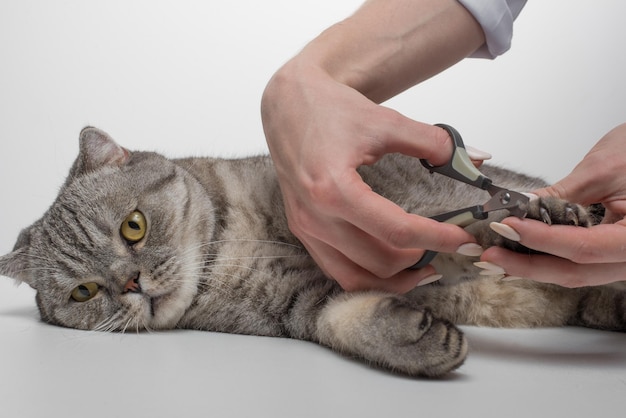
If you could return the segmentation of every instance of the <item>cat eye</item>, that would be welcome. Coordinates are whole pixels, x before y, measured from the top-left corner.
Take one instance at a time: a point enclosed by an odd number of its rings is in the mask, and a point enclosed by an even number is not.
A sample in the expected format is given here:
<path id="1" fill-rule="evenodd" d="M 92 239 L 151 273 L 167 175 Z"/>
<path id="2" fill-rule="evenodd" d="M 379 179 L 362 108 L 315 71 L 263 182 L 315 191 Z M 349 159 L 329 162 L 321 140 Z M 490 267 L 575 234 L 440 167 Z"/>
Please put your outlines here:
<path id="1" fill-rule="evenodd" d="M 99 287 L 97 283 L 90 282 L 90 283 L 81 284 L 72 291 L 71 296 L 76 302 L 85 302 L 95 297 L 99 290 Z"/>
<path id="2" fill-rule="evenodd" d="M 134 211 L 124 220 L 121 226 L 120 231 L 122 237 L 130 243 L 135 243 L 143 239 L 146 233 L 147 222 L 143 214 L 139 211 Z"/>

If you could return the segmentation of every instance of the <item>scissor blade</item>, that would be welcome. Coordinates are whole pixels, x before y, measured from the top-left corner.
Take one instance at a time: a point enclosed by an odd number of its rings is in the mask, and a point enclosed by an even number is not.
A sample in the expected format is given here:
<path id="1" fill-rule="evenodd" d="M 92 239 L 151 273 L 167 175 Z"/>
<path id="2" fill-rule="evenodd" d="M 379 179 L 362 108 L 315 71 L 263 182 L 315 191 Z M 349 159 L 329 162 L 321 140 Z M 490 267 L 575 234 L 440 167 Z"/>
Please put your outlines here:
<path id="1" fill-rule="evenodd" d="M 488 189 L 489 194 L 493 197 L 483 205 L 484 211 L 488 213 L 497 210 L 507 209 L 514 216 L 521 218 L 525 217 L 528 211 L 529 197 L 521 193 L 513 191 L 493 185 L 490 185 Z"/>

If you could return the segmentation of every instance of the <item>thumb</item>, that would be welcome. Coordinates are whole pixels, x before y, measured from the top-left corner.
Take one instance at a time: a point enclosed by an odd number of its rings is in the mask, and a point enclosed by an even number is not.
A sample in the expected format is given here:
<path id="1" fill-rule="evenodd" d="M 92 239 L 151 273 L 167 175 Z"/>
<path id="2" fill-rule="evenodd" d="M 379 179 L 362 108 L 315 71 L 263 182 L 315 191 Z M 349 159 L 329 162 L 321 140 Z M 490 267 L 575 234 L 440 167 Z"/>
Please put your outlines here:
<path id="1" fill-rule="evenodd" d="M 597 187 L 590 187 L 589 177 L 583 176 L 579 176 L 577 172 L 573 171 L 569 175 L 552 185 L 532 191 L 539 196 L 549 196 L 586 205 L 598 202 L 600 197 L 597 195 L 599 191 Z"/>

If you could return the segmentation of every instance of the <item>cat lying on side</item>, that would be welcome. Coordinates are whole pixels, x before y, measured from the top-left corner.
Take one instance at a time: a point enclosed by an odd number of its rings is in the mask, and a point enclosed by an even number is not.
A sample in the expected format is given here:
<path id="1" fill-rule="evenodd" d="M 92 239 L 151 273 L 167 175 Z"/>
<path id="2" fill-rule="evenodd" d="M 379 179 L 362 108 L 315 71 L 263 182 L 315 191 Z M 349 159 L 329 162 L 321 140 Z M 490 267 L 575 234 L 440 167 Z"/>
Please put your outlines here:
<path id="1" fill-rule="evenodd" d="M 454 323 L 499 327 L 525 327 L 575 325 L 618 331 L 626 331 L 626 290 L 610 286 L 570 289 L 523 280 L 505 282 L 496 277 L 480 277 L 473 258 L 440 253 L 433 265 L 446 275 L 439 283 L 418 287 L 403 297 L 376 291 L 347 293 L 324 275 L 289 230 L 272 161 L 266 156 L 233 160 L 206 158 L 169 159 L 151 152 L 131 152 L 117 145 L 105 132 L 89 127 L 80 132 L 80 153 L 55 201 L 43 217 L 21 233 L 13 251 L 0 259 L 0 274 L 25 282 L 36 290 L 36 300 L 43 320 L 54 325 L 97 331 L 157 330 L 179 328 L 302 339 L 313 341 L 377 366 L 410 375 L 440 376 L 460 366 L 466 356 L 469 344 Z M 390 154 L 374 165 L 361 168 L 360 174 L 373 189 L 412 213 L 431 215 L 487 201 L 483 192 L 439 175 L 430 175 L 417 159 Z M 534 200 L 527 216 L 541 219 L 541 206 L 554 223 L 569 222 L 574 212 L 579 224 L 588 225 L 592 219 L 583 208 L 553 199 Z M 531 190 L 544 185 L 540 180 L 486 165 L 481 170 L 499 186 L 517 190 Z M 513 245 L 490 231 L 488 223 L 508 215 L 504 213 L 468 227 L 482 245 Z"/>

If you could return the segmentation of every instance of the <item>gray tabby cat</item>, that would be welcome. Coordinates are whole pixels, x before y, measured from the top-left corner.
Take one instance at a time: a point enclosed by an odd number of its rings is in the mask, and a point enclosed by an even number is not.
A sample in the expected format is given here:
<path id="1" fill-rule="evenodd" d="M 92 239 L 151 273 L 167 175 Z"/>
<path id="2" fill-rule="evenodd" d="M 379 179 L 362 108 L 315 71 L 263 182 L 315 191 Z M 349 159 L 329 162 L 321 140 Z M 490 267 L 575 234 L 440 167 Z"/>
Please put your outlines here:
<path id="1" fill-rule="evenodd" d="M 36 299 L 43 321 L 61 326 L 100 331 L 152 330 L 182 328 L 311 340 L 377 366 L 410 375 L 439 376 L 459 367 L 466 356 L 469 344 L 454 323 L 501 327 L 559 326 L 568 324 L 620 331 L 626 331 L 626 291 L 620 286 L 568 289 L 521 280 L 509 282 L 479 276 L 471 258 L 441 254 L 435 261 L 436 269 L 446 274 L 440 283 L 417 288 L 403 297 L 376 291 L 345 293 L 333 280 L 326 279 L 288 228 L 272 162 L 267 156 L 235 160 L 196 158 L 171 160 L 154 153 L 130 152 L 116 144 L 105 132 L 87 127 L 80 133 L 80 152 L 55 202 L 42 218 L 22 232 L 13 251 L 0 259 L 0 273 L 27 283 L 37 291 Z M 411 212 L 428 215 L 468 206 L 487 199 L 476 190 L 438 175 L 429 175 L 418 160 L 391 154 L 375 165 L 361 168 L 361 175 L 374 189 Z M 582 208 L 553 200 L 535 201 L 529 216 L 541 219 L 540 206 L 556 222 L 590 223 L 589 216 Z M 484 167 L 482 171 L 502 187 L 527 191 L 542 186 L 541 181 L 497 168 Z M 515 245 L 490 232 L 485 221 L 470 226 L 482 245 Z"/>

